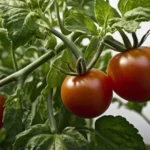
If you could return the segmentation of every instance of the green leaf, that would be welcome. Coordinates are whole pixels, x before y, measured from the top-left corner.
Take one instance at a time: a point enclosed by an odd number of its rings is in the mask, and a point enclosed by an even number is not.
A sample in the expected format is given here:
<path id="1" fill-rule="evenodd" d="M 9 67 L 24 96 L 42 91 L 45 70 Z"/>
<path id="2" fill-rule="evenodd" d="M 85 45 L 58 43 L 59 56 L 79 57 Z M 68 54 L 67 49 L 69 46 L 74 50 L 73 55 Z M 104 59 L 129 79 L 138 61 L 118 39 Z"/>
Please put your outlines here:
<path id="1" fill-rule="evenodd" d="M 96 146 L 94 150 L 99 150 L 99 148 L 100 146 L 102 150 L 146 150 L 145 147 L 143 140 L 143 139 L 139 134 L 137 129 L 124 118 L 120 116 L 115 117 L 111 116 L 104 116 L 96 120 L 95 127 L 97 133 L 96 136 L 95 141 L 96 139 Z"/>
<path id="2" fill-rule="evenodd" d="M 55 0 L 39 0 L 39 6 L 43 12 L 45 12 L 50 8 L 54 1 Z"/>
<path id="3" fill-rule="evenodd" d="M 13 150 L 26 149 L 24 149 L 26 145 L 31 138 L 37 135 L 44 134 L 49 134 L 50 132 L 49 128 L 44 124 L 38 124 L 33 126 L 27 130 L 24 131 L 17 135 L 15 142 L 13 146 Z"/>
<path id="4" fill-rule="evenodd" d="M 1 128 L 0 131 L 0 143 L 1 143 L 5 140 L 7 132 L 6 134 L 6 132 L 5 128 Z"/>
<path id="5" fill-rule="evenodd" d="M 136 30 L 140 28 L 140 23 L 134 20 L 129 20 L 129 21 L 124 19 L 124 17 L 122 20 L 117 22 L 112 25 L 112 28 L 118 28 L 118 27 L 125 30 L 126 31 L 131 33 L 132 32 L 136 32 Z"/>
<path id="6" fill-rule="evenodd" d="M 64 74 L 63 74 L 58 70 L 52 67 L 49 71 L 48 76 L 47 74 L 47 78 L 48 88 L 54 88 L 61 85 L 62 82 L 65 76 Z"/>
<path id="7" fill-rule="evenodd" d="M 86 49 L 84 55 L 85 60 L 88 61 L 90 60 L 95 53 L 98 47 L 99 38 L 95 36 L 94 37 L 90 39 L 90 43 Z"/>
<path id="8" fill-rule="evenodd" d="M 105 0 L 95 0 L 95 9 L 94 7 L 95 11 L 95 15 L 98 22 L 100 26 L 104 26 L 105 24 L 105 28 L 107 26 L 108 22 L 108 20 L 114 17 L 119 17 L 119 15 L 117 11 L 112 7 L 111 7 L 109 3 L 104 1 Z"/>
<path id="9" fill-rule="evenodd" d="M 89 17 L 93 20 L 95 21 L 94 6 L 94 0 L 81 0 L 83 1 L 79 0 L 80 1 L 76 0 L 77 1 L 73 0 L 67 0 L 67 5 L 69 6 L 73 6 L 72 10 L 77 13 L 80 13 L 84 15 L 84 16 L 88 16 Z"/>
<path id="10" fill-rule="evenodd" d="M 150 21 L 150 8 L 149 8 L 138 7 L 133 9 L 129 11 L 128 11 L 124 14 L 122 18 L 113 18 L 109 20 L 109 23 L 112 28 L 116 28 L 119 27 L 127 31 L 128 32 L 136 32 L 136 30 L 140 28 L 140 23 L 146 21 L 144 22 L 149 21 Z"/>
<path id="11" fill-rule="evenodd" d="M 81 1 L 75 0 L 77 1 L 71 0 L 67 0 L 67 5 L 70 6 L 74 6 L 78 7 L 80 5 Z"/>
<path id="12" fill-rule="evenodd" d="M 123 15 L 128 11 L 134 9 L 132 8 L 142 7 L 146 8 L 150 8 L 150 4 L 149 0 L 120 0 L 118 4 L 118 7 L 120 11 L 122 14 Z"/>
<path id="13" fill-rule="evenodd" d="M 57 40 L 55 36 L 52 35 L 49 37 L 48 38 L 46 41 L 45 47 L 46 49 L 50 49 L 54 50 L 54 49 L 57 44 Z"/>
<path id="14" fill-rule="evenodd" d="M 0 28 L 0 47 L 4 49 L 6 51 L 7 49 L 7 51 L 11 50 L 11 45 L 12 47 L 11 43 L 10 39 L 9 39 L 7 30 L 2 28 Z"/>
<path id="15" fill-rule="evenodd" d="M 16 135 L 22 131 L 23 131 L 24 128 L 22 123 L 22 119 L 23 115 L 20 104 L 20 101 L 17 95 L 13 95 L 11 96 L 7 99 L 7 100 L 5 104 L 4 119 L 4 128 L 6 129 L 7 133 L 7 137 L 6 139 L 8 143 L 12 144 L 14 141 Z"/>
<path id="16" fill-rule="evenodd" d="M 58 126 L 58 130 L 61 132 L 64 128 L 69 126 L 72 127 L 82 127 L 86 125 L 85 120 L 84 118 L 81 118 L 74 115 L 65 108 L 63 104 L 62 105 L 60 108 L 61 108 L 57 113 L 55 117 L 57 121 Z"/>
<path id="17" fill-rule="evenodd" d="M 150 150 L 150 145 L 146 145 L 146 150 Z"/>
<path id="18" fill-rule="evenodd" d="M 147 8 L 140 7 L 133 9 L 129 11 L 124 14 L 124 18 L 129 21 L 129 20 L 133 20 L 139 22 L 150 21 L 150 8 Z"/>
<path id="19" fill-rule="evenodd" d="M 11 4 L 12 1 L 8 1 L 10 2 L 6 2 L 0 3 L 0 9 L 4 9 L 2 16 L 4 20 L 4 27 L 8 29 L 9 37 L 12 40 L 13 44 L 13 48 L 15 49 L 20 46 L 23 45 L 28 42 L 33 35 L 34 30 L 36 30 L 37 26 L 37 25 L 35 21 L 37 19 L 37 15 L 29 10 L 28 6 L 24 3 L 20 1 L 18 2 L 20 3 L 15 3 Z"/>
<path id="20" fill-rule="evenodd" d="M 52 149 L 61 150 L 89 150 L 87 140 L 78 132 L 72 128 L 67 128 L 61 133 L 63 134 L 50 134 L 47 129 L 45 129 L 44 125 L 36 125 L 29 129 L 23 132 L 18 135 L 14 144 L 13 150 L 20 150 L 18 149 L 31 150 L 35 149 L 44 150 L 54 150 Z"/>
<path id="21" fill-rule="evenodd" d="M 79 13 L 70 13 L 70 14 L 65 20 L 65 28 L 69 30 L 70 31 L 75 31 L 89 34 L 90 35 L 97 35 L 97 29 L 95 25 L 91 19 L 90 18 Z"/>
<path id="22" fill-rule="evenodd" d="M 38 8 L 38 0 L 28 0 L 28 5 L 31 7 L 29 8 L 36 9 Z"/>
<path id="23" fill-rule="evenodd" d="M 42 97 L 44 96 L 39 95 L 41 96 L 38 96 L 34 102 L 32 103 L 31 110 L 26 120 L 27 124 L 28 124 L 28 128 L 33 125 L 38 124 L 40 124 L 45 123 L 48 117 L 47 114 L 47 109 L 46 100 Z"/>
<path id="24" fill-rule="evenodd" d="M 148 103 L 137 103 L 129 102 L 125 104 L 126 108 L 130 110 L 133 110 L 138 113 L 141 113 L 143 109 L 147 104 Z"/>

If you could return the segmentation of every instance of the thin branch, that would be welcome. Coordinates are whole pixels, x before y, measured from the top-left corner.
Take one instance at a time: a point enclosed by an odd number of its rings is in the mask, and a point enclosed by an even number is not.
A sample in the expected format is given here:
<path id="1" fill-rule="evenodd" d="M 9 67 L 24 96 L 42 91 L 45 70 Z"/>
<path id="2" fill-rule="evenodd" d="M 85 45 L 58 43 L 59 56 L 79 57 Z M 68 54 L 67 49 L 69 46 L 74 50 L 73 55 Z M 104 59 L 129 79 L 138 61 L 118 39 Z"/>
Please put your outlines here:
<path id="1" fill-rule="evenodd" d="M 71 51 L 74 55 L 77 60 L 78 60 L 78 58 L 82 57 L 81 54 L 75 44 L 70 40 L 62 34 L 57 31 L 53 29 L 48 29 L 47 27 L 47 30 L 62 40 Z"/>
<path id="2" fill-rule="evenodd" d="M 140 116 L 144 118 L 143 119 L 150 125 L 150 121 L 147 117 L 147 115 L 146 117 L 143 113 L 139 113 Z"/>
<path id="3" fill-rule="evenodd" d="M 0 79 L 0 87 L 1 87 L 9 83 L 17 80 L 19 78 L 17 77 L 23 76 L 27 76 L 37 68 L 44 63 L 54 56 L 54 53 L 51 51 L 48 52 L 40 57 L 32 63 L 28 65 L 20 70 L 10 75 L 5 78 L 4 77 L 1 81 Z"/>
<path id="4" fill-rule="evenodd" d="M 15 50 L 14 52 L 13 48 L 11 48 L 11 55 L 14 68 L 15 71 L 19 70 L 18 69 L 18 67 L 15 55 Z"/>
<path id="5" fill-rule="evenodd" d="M 95 55 L 89 64 L 88 64 L 87 68 L 87 72 L 91 70 L 97 61 L 99 59 L 104 47 L 103 40 L 99 45 L 98 49 Z"/>

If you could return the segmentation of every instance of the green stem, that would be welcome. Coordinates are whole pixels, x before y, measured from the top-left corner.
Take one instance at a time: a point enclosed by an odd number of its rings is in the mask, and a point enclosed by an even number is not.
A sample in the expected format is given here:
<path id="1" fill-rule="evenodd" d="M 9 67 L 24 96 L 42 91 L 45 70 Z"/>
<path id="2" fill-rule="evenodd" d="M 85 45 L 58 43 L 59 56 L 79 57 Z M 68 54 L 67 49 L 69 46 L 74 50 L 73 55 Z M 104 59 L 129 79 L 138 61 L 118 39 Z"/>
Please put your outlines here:
<path id="1" fill-rule="evenodd" d="M 72 76 L 77 76 L 79 74 L 72 72 L 66 72 L 64 69 L 60 68 L 53 64 L 54 69 L 55 68 L 64 74 Z"/>
<path id="2" fill-rule="evenodd" d="M 142 38 L 138 44 L 138 47 L 142 45 L 150 34 L 150 30 L 148 30 L 144 36 Z"/>
<path id="3" fill-rule="evenodd" d="M 22 76 L 26 76 L 28 75 L 41 65 L 47 61 L 55 55 L 52 51 L 50 51 L 40 57 L 32 63 L 28 65 L 20 70 L 19 70 L 16 72 L 10 75 L 5 78 L 4 77 L 1 81 L 0 79 L 0 87 L 5 85 L 9 83 L 17 80 L 18 78 L 18 77 Z"/>
<path id="4" fill-rule="evenodd" d="M 109 47 L 110 44 L 110 49 L 112 46 L 114 50 L 117 51 L 122 52 L 126 50 L 126 49 L 123 44 L 113 38 L 114 39 L 110 39 L 106 37 L 104 40 L 104 44 Z"/>
<path id="5" fill-rule="evenodd" d="M 121 36 L 124 43 L 126 49 L 131 49 L 132 45 L 131 47 L 131 43 L 128 37 L 122 29 L 118 28 L 118 30 Z"/>
<path id="6" fill-rule="evenodd" d="M 78 59 L 76 64 L 77 72 L 78 75 L 81 75 L 87 72 L 86 63 L 85 65 L 85 61 L 82 57 Z"/>
<path id="7" fill-rule="evenodd" d="M 104 47 L 103 40 L 99 45 L 98 49 L 95 55 L 91 61 L 88 65 L 87 68 L 87 72 L 91 70 L 99 58 L 101 54 Z"/>
<path id="8" fill-rule="evenodd" d="M 79 52 L 75 44 L 70 40 L 62 34 L 57 31 L 58 30 L 52 29 L 48 29 L 47 27 L 47 30 L 53 34 L 61 39 L 68 47 L 72 52 L 77 60 L 78 60 L 78 58 L 82 57 L 81 53 Z"/>
<path id="9" fill-rule="evenodd" d="M 140 116 L 143 117 L 146 122 L 150 125 L 150 121 L 147 117 L 147 115 L 146 117 L 143 113 L 139 113 Z"/>
<path id="10" fill-rule="evenodd" d="M 49 121 L 52 134 L 53 133 L 57 133 L 57 130 L 56 121 L 54 117 L 53 109 L 52 102 L 52 95 L 53 93 L 52 88 L 47 96 L 47 106 Z"/>
<path id="11" fill-rule="evenodd" d="M 59 12 L 59 8 L 57 0 L 55 0 L 54 5 L 55 5 L 55 9 L 57 16 L 58 23 L 62 33 L 65 35 L 71 34 L 70 33 L 70 32 L 64 28 L 64 26 L 61 20 Z"/>
<path id="12" fill-rule="evenodd" d="M 13 65 L 16 72 L 18 69 L 18 67 L 15 55 L 15 50 L 14 52 L 13 48 L 11 48 L 11 54 Z"/>
<path id="13" fill-rule="evenodd" d="M 132 32 L 133 44 L 133 48 L 136 48 L 138 45 L 138 40 L 137 36 L 135 32 Z"/>

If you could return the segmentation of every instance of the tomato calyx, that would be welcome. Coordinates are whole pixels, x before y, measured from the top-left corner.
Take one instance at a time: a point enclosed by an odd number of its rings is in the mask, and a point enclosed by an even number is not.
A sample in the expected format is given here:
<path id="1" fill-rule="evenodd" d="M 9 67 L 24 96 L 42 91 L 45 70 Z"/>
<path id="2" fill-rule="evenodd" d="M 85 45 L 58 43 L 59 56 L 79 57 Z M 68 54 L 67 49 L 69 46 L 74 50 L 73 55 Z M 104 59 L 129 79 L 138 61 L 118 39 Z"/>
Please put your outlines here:
<path id="1" fill-rule="evenodd" d="M 80 75 L 85 74 L 87 72 L 87 68 L 85 62 L 85 61 L 82 57 L 78 59 L 76 64 L 77 70 L 77 74 Z"/>
<path id="2" fill-rule="evenodd" d="M 54 64 L 53 63 L 53 67 L 60 71 L 64 74 L 68 75 L 75 76 L 81 75 L 87 73 L 87 69 L 85 61 L 81 56 L 77 61 L 76 64 L 76 70 L 73 68 L 72 68 L 68 62 L 64 62 L 66 63 L 68 68 L 70 71 L 71 72 L 68 72 L 65 70 L 59 67 Z"/>
<path id="3" fill-rule="evenodd" d="M 115 39 L 111 36 L 109 35 L 105 37 L 103 42 L 105 46 L 109 47 L 110 48 L 115 51 L 122 52 L 126 51 L 130 49 L 134 49 L 141 46 L 150 34 L 150 30 L 147 31 L 146 34 L 144 34 L 140 41 L 139 41 L 135 32 L 130 33 L 132 34 L 133 44 L 131 44 L 131 42 L 128 37 L 126 33 L 120 28 L 117 28 L 118 31 L 121 37 L 122 37 L 123 43 L 122 43 Z"/>

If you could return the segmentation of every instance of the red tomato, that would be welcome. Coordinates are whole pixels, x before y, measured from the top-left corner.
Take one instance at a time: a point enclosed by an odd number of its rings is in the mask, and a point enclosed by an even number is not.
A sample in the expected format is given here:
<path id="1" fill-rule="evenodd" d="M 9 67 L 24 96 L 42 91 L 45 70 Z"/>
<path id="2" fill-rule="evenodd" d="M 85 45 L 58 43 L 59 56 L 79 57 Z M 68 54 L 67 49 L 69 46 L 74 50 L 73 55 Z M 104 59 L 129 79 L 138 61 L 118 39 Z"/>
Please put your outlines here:
<path id="1" fill-rule="evenodd" d="M 1 129 L 3 125 L 2 118 L 3 120 L 3 116 L 4 106 L 5 100 L 4 96 L 0 94 L 0 127 Z"/>
<path id="2" fill-rule="evenodd" d="M 121 97 L 129 101 L 138 102 L 145 102 L 149 100 L 150 100 L 150 47 L 140 47 L 138 48 L 129 50 L 118 54 L 111 59 L 108 65 L 107 71 L 108 75 L 108 76 L 111 80 L 114 91 Z"/>
<path id="3" fill-rule="evenodd" d="M 96 69 L 92 69 L 87 73 L 82 75 L 76 76 L 70 76 L 68 75 L 63 82 L 61 89 L 61 94 L 62 100 L 66 108 L 74 114 L 80 117 L 89 118 L 97 117 L 98 116 L 106 111 L 109 106 L 111 102 L 112 96 L 112 88 L 110 84 L 109 80 L 106 74 L 105 74 L 101 71 Z"/>

